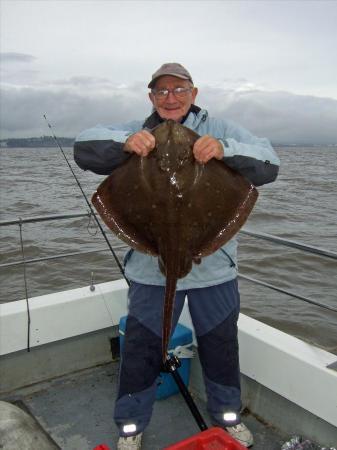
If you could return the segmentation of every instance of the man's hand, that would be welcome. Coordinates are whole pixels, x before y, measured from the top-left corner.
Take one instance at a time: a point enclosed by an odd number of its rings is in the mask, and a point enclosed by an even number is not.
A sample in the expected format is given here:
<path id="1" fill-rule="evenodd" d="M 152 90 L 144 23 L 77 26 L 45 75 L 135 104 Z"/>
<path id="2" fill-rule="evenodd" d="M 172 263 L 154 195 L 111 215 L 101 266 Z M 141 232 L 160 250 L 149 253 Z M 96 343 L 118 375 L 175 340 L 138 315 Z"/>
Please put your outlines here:
<path id="1" fill-rule="evenodd" d="M 151 133 L 146 130 L 142 130 L 135 133 L 129 137 L 126 141 L 124 145 L 124 151 L 137 154 L 140 156 L 148 156 L 149 152 L 153 150 L 155 146 L 155 138 Z"/>
<path id="2" fill-rule="evenodd" d="M 224 152 L 223 147 L 220 141 L 208 135 L 204 135 L 197 140 L 194 145 L 193 150 L 194 156 L 197 161 L 204 164 L 208 162 L 211 158 L 215 158 L 221 160 L 224 156 Z"/>

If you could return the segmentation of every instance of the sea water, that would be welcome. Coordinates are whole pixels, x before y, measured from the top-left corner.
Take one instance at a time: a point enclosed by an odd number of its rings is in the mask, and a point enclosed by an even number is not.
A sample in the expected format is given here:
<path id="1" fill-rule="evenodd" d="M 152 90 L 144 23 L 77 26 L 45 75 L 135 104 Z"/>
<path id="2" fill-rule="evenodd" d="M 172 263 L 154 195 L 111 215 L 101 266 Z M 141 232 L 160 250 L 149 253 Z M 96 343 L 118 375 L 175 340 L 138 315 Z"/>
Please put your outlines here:
<path id="1" fill-rule="evenodd" d="M 253 231 L 267 233 L 337 252 L 337 147 L 284 147 L 276 148 L 281 160 L 280 174 L 276 182 L 258 188 L 260 195 L 256 206 L 245 227 Z M 58 148 L 0 148 L 1 175 L 0 180 L 1 221 L 34 216 L 86 212 L 88 208 Z M 337 261 L 317 256 L 243 235 L 239 235 L 239 269 L 241 273 L 292 291 L 337 308 Z M 240 279 L 242 312 L 337 354 L 337 314 Z M 119 278 L 121 274 L 109 251 L 46 261 L 26 266 L 28 297 L 89 285 L 92 278 L 97 283 Z M 87 218 L 72 219 L 23 225 L 22 232 L 25 258 L 29 259 L 107 247 L 94 223 Z M 0 302 L 14 301 L 25 297 L 23 266 L 0 268 Z M 0 227 L 1 264 L 22 259 L 18 224 L 7 227 Z M 104 177 L 82 171 L 72 162 L 74 168 L 88 197 L 90 197 Z M 114 246 L 121 244 L 109 231 L 109 239 Z M 117 250 L 118 257 L 122 260 L 127 247 Z M 72 161 L 72 149 L 65 148 L 67 155 Z"/>

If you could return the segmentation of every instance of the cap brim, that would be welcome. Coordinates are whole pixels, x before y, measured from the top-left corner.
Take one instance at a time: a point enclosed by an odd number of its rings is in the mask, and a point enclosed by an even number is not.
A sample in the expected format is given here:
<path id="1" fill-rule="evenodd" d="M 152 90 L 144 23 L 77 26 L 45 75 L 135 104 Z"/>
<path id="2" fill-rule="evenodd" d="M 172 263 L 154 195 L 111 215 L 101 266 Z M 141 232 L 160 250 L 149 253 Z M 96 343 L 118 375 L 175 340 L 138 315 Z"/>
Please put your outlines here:
<path id="1" fill-rule="evenodd" d="M 179 74 L 173 73 L 166 73 L 159 75 L 155 78 L 151 80 L 152 81 L 148 84 L 148 88 L 153 88 L 157 80 L 163 76 L 173 76 L 184 80 L 188 80 L 192 82 L 192 80 L 188 77 Z"/>

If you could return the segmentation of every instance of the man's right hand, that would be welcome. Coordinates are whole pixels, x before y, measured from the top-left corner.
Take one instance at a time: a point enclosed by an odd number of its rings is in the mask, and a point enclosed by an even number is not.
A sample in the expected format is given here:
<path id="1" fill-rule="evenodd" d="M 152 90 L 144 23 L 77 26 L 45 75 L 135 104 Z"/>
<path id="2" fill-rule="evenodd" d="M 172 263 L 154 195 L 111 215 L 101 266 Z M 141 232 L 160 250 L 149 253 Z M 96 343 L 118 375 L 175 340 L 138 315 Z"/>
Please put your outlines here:
<path id="1" fill-rule="evenodd" d="M 155 138 L 151 133 L 146 130 L 142 130 L 137 132 L 130 136 L 126 141 L 124 145 L 124 151 L 137 154 L 140 156 L 148 156 L 149 152 L 153 150 L 155 146 Z"/>

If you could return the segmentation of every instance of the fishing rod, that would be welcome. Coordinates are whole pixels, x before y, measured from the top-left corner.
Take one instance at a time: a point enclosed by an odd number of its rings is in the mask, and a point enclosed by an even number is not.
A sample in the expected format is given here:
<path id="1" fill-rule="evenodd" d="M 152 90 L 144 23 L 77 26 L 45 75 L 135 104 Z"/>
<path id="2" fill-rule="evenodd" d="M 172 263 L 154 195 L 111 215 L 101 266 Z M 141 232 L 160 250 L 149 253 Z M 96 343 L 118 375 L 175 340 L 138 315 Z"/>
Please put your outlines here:
<path id="1" fill-rule="evenodd" d="M 52 135 L 64 158 L 78 186 L 84 198 L 92 216 L 93 216 L 107 244 L 120 270 L 128 285 L 130 285 L 129 281 L 126 277 L 125 272 L 116 254 L 111 245 L 103 228 L 94 211 L 92 206 L 87 197 L 82 187 L 80 182 L 73 169 L 59 141 L 54 133 L 53 129 L 46 116 L 45 113 L 43 116 L 48 126 L 51 131 Z"/>

